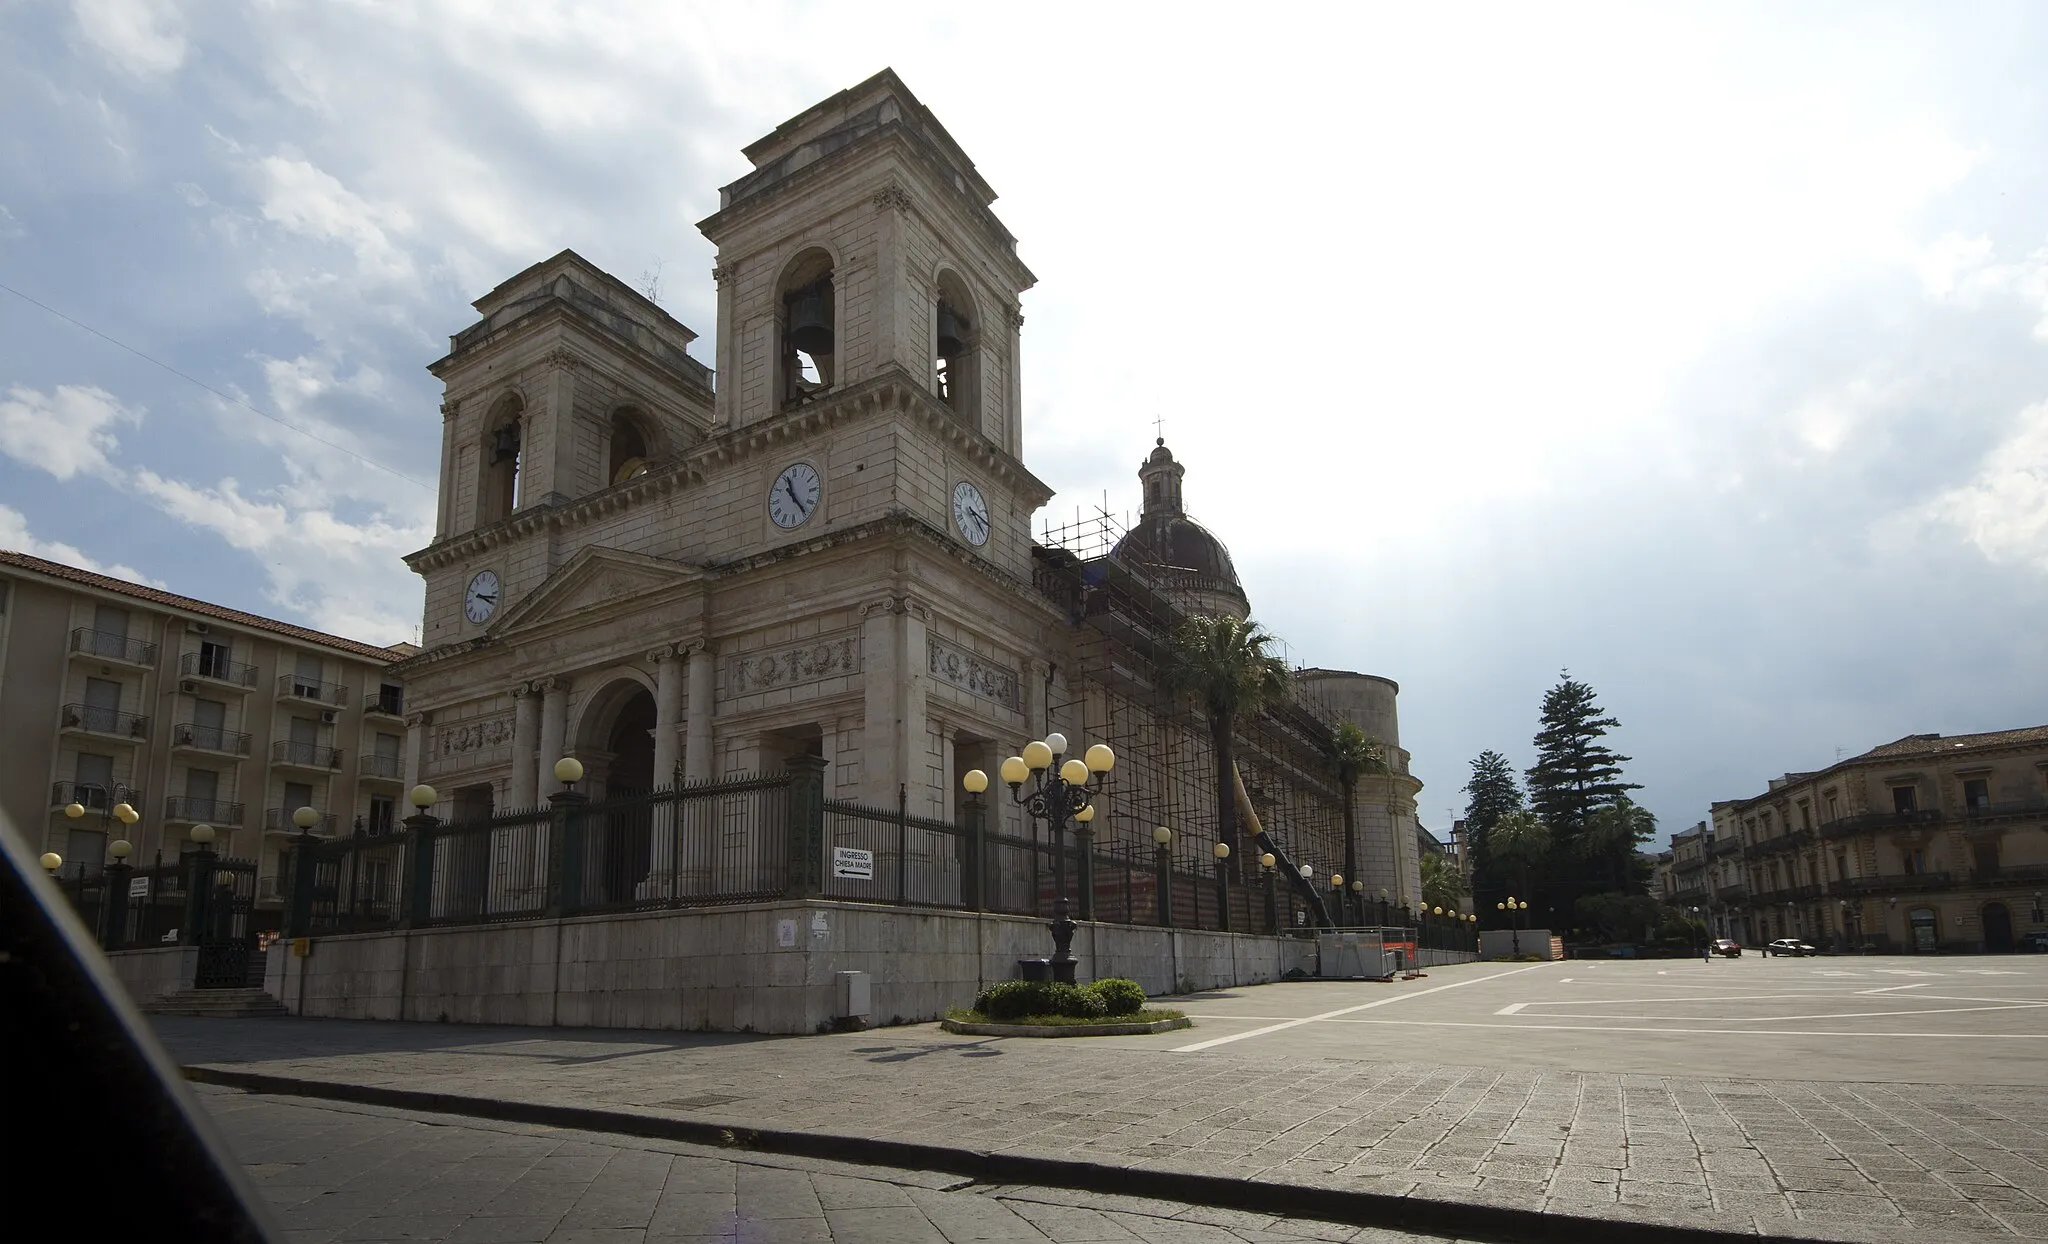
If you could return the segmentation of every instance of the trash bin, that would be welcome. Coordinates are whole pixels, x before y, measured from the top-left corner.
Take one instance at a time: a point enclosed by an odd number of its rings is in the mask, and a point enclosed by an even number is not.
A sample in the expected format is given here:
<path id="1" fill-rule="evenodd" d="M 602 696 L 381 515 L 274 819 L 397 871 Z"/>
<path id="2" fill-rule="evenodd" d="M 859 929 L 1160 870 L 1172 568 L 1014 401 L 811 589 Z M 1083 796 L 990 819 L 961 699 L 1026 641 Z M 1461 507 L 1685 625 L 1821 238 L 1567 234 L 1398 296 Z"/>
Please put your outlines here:
<path id="1" fill-rule="evenodd" d="M 1052 979 L 1051 963 L 1048 958 L 1025 958 L 1017 961 L 1021 980 L 1045 982 Z"/>

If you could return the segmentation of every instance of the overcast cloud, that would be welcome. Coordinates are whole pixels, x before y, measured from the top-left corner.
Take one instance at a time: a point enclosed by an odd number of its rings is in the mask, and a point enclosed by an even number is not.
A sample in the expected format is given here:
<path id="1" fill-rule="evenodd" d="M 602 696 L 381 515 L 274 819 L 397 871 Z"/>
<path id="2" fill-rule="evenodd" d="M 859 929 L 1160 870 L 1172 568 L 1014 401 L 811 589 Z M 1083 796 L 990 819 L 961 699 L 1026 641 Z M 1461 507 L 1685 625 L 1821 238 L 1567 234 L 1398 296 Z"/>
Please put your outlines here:
<path id="1" fill-rule="evenodd" d="M 1470 758 L 1489 746 L 1528 766 L 1538 699 L 1567 666 L 1625 723 L 1616 741 L 1666 831 L 1703 819 L 1707 803 L 1910 732 L 1987 730 L 2048 722 L 2048 160 L 2048 11 L 2037 5 L 1567 6 L 939 6 L 507 2 L 30 3 L 0 19 L 0 282 L 201 382 L 186 381 L 11 294 L 0 292 L 0 543 L 377 642 L 412 638 L 421 592 L 398 559 L 430 538 L 440 416 L 428 364 L 494 283 L 567 245 L 633 283 L 658 270 L 661 301 L 713 348 L 712 250 L 693 228 L 745 164 L 738 149 L 818 99 L 893 65 L 976 159 L 1040 284 L 1026 299 L 1027 464 L 1059 491 L 1047 519 L 1102 502 L 1129 511 L 1156 416 L 1188 471 L 1189 506 L 1230 543 L 1256 610 L 1297 661 L 1394 677 L 1429 827 L 1445 830 Z"/>

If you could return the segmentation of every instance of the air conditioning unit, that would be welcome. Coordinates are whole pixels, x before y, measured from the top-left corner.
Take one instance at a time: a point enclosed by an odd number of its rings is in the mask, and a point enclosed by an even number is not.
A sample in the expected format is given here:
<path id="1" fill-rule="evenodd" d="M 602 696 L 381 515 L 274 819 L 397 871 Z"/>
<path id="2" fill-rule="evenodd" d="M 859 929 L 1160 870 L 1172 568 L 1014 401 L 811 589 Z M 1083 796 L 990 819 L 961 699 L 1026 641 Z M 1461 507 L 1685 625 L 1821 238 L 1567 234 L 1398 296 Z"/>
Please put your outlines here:
<path id="1" fill-rule="evenodd" d="M 336 723 L 338 719 L 338 710 L 323 710 L 321 713 L 321 720 L 323 724 L 331 725 Z"/>
<path id="2" fill-rule="evenodd" d="M 187 694 L 195 694 L 199 689 L 196 681 L 187 679 L 188 680 L 181 680 L 179 687 L 180 691 Z"/>
<path id="3" fill-rule="evenodd" d="M 185 624 L 186 633 L 204 635 L 210 632 L 210 625 L 204 622 L 190 621 Z"/>

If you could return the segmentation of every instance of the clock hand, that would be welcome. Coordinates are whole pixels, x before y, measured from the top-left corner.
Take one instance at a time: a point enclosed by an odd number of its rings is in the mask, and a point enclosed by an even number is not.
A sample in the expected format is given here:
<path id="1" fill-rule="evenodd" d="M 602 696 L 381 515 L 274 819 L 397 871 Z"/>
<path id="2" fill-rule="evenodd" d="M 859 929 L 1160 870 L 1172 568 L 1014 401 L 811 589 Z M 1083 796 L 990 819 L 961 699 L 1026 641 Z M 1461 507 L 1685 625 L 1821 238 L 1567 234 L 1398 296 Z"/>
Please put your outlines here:
<path id="1" fill-rule="evenodd" d="M 793 484 L 789 477 L 785 476 L 783 482 L 785 491 L 789 496 L 800 514 L 806 513 L 806 509 L 802 501 L 794 491 Z"/>

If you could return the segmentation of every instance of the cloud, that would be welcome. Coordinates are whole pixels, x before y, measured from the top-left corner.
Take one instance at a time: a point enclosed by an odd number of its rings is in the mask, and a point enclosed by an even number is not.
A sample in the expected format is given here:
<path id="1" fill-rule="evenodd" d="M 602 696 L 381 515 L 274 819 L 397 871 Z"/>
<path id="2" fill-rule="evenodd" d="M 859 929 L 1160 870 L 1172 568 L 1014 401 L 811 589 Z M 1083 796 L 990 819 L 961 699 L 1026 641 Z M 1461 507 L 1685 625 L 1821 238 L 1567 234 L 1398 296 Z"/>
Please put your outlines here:
<path id="1" fill-rule="evenodd" d="M 26 236 L 26 229 L 4 204 L 0 204 L 0 241 L 10 241 Z"/>
<path id="2" fill-rule="evenodd" d="M 1945 491 L 1921 510 L 1926 518 L 1951 525 L 1993 563 L 2025 566 L 2048 573 L 2048 400 L 2021 410 L 2008 437 L 1986 456 L 1976 475 L 1967 484 Z"/>
<path id="3" fill-rule="evenodd" d="M 74 0 L 73 13 L 81 34 L 118 69 L 134 78 L 146 80 L 161 78 L 178 70 L 186 57 L 187 41 L 179 28 L 176 6 L 145 0 Z"/>
<path id="4" fill-rule="evenodd" d="M 105 390 L 92 386 L 61 385 L 48 394 L 20 386 L 11 387 L 0 404 L 0 453 L 66 481 L 83 472 L 98 474 L 106 470 L 109 455 L 119 446 L 114 429 L 121 425 L 140 425 L 144 412 L 124 406 Z"/>
<path id="5" fill-rule="evenodd" d="M 165 583 L 131 566 L 120 563 L 103 563 L 70 544 L 39 539 L 30 532 L 26 516 L 11 507 L 0 503 L 0 547 L 122 579 L 160 588 L 168 587 Z"/>

